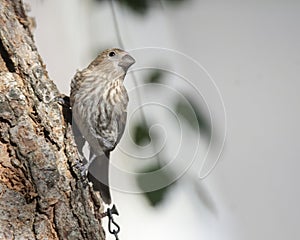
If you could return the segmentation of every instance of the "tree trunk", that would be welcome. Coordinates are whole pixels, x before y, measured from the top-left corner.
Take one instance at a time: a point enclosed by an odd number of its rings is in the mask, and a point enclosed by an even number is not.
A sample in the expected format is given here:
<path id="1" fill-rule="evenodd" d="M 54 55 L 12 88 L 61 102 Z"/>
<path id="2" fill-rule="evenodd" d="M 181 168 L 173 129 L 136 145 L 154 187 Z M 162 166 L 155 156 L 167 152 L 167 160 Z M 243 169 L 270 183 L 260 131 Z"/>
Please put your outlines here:
<path id="1" fill-rule="evenodd" d="M 62 106 L 52 100 L 59 95 L 57 88 L 48 76 L 43 63 L 36 49 L 30 29 L 29 21 L 27 17 L 21 0 L 0 0 L 0 138 L 0 239 L 104 239 L 104 233 L 101 224 L 101 215 L 102 203 L 98 194 L 94 193 L 90 186 L 81 180 L 80 173 L 75 167 L 80 158 L 73 137 L 71 127 L 63 113 Z"/>

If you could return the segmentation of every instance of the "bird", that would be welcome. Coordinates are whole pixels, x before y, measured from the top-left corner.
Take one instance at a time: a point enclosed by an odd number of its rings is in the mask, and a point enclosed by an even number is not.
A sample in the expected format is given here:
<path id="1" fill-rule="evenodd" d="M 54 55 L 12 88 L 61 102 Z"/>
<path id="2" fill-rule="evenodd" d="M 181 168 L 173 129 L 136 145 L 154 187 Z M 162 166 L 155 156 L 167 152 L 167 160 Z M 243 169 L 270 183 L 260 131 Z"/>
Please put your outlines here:
<path id="1" fill-rule="evenodd" d="M 118 48 L 112 48 L 101 52 L 85 69 L 77 71 L 71 82 L 70 103 L 73 122 L 77 131 L 75 135 L 79 134 L 88 142 L 90 149 L 90 155 L 82 169 L 87 172 L 88 179 L 93 182 L 94 189 L 100 192 L 101 197 L 106 204 L 111 204 L 111 197 L 109 187 L 109 164 L 110 152 L 114 150 L 123 135 L 126 123 L 127 113 L 127 107 L 129 99 L 127 91 L 124 85 L 124 80 L 129 68 L 135 63 L 135 59 L 127 52 Z M 91 165 L 97 166 L 97 169 L 91 167 Z"/>

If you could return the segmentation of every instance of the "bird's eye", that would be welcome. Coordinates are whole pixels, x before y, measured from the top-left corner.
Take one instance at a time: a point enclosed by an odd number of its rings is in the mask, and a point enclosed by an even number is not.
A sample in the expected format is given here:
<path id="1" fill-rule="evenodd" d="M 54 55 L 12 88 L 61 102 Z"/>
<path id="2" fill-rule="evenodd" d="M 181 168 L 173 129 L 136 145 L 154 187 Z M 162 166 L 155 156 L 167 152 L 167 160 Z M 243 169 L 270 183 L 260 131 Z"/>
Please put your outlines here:
<path id="1" fill-rule="evenodd" d="M 109 53 L 109 56 L 112 57 L 116 55 L 117 54 L 113 51 Z"/>

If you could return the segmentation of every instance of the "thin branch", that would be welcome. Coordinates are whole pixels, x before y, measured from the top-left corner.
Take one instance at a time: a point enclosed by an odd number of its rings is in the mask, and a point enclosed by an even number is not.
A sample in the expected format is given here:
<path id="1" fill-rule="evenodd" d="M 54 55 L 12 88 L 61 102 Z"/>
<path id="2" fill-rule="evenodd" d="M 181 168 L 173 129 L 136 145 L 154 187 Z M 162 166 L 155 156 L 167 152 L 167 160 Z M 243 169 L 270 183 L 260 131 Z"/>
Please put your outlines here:
<path id="1" fill-rule="evenodd" d="M 117 38 L 119 44 L 121 48 L 125 49 L 125 46 L 120 29 L 120 27 L 116 11 L 114 0 L 107 0 L 109 1 L 112 13 L 113 19 L 114 24 Z M 141 110 L 141 117 L 143 122 L 148 126 L 144 110 L 142 108 Z M 133 71 L 132 74 L 133 82 L 135 86 L 136 88 L 138 85 L 137 79 Z M 141 94 L 137 90 L 137 100 L 140 105 L 142 102 Z"/>

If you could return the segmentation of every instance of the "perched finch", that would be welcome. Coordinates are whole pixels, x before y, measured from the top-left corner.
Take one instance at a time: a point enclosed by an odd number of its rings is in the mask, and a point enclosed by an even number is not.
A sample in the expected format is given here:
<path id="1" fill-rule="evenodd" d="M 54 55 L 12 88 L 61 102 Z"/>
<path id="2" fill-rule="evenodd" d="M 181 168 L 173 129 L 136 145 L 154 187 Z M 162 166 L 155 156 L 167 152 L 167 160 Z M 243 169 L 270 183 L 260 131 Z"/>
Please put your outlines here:
<path id="1" fill-rule="evenodd" d="M 72 80 L 71 85 L 70 104 L 72 108 L 73 119 L 80 133 L 89 144 L 90 148 L 90 157 L 87 164 L 83 167 L 87 170 L 92 162 L 96 162 L 95 166 L 98 166 L 97 170 L 98 172 L 97 177 L 89 173 L 88 178 L 93 181 L 95 190 L 99 190 L 102 198 L 106 204 L 111 204 L 111 198 L 108 183 L 109 159 L 110 152 L 115 148 L 123 134 L 126 122 L 127 113 L 128 95 L 123 83 L 126 74 L 128 69 L 136 61 L 128 53 L 120 49 L 115 48 L 106 50 L 96 57 L 87 68 L 77 72 Z"/>

